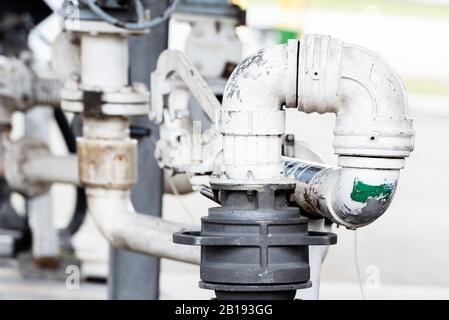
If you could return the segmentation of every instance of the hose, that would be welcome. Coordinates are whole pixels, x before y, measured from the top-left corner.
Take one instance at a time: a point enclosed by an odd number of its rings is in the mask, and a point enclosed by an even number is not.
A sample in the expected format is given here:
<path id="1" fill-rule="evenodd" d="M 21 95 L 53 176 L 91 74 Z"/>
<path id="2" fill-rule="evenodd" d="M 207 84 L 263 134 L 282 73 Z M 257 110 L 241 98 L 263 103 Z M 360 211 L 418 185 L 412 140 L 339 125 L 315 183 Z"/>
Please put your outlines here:
<path id="1" fill-rule="evenodd" d="M 76 204 L 70 221 L 66 228 L 59 231 L 62 237 L 70 237 L 74 235 L 79 229 L 83 223 L 86 215 L 87 209 L 87 201 L 84 187 L 77 187 L 76 192 Z M 63 137 L 68 150 L 71 154 L 76 153 L 76 138 L 70 125 L 63 111 L 59 109 L 54 109 L 54 117 Z"/>
<path id="2" fill-rule="evenodd" d="M 75 136 L 67 119 L 64 113 L 61 109 L 55 107 L 54 112 L 54 117 L 57 124 L 64 140 L 69 153 L 76 153 L 76 140 Z"/>

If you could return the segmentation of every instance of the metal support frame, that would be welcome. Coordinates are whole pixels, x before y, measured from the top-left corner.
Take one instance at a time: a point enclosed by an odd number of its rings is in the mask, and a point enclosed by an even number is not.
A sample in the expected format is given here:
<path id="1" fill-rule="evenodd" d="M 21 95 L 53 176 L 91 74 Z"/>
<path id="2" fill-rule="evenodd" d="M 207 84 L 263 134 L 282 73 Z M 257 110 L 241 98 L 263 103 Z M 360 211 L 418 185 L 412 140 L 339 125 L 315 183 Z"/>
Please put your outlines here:
<path id="1" fill-rule="evenodd" d="M 109 299 L 141 299 L 154 300 L 159 298 L 159 280 L 160 258 L 120 250 L 111 247 L 110 254 L 109 289 Z M 136 210 L 154 216 L 160 217 L 162 213 L 163 174 L 154 157 L 155 142 L 158 138 L 158 128 L 149 121 L 147 116 L 134 117 L 132 122 L 133 126 L 147 129 L 142 131 L 151 134 L 138 137 L 139 171 L 139 182 L 133 187 L 131 196 L 133 204 Z M 144 81 L 149 87 L 150 81 L 150 73 L 155 69 L 158 56 L 168 46 L 168 23 L 164 23 L 151 31 L 148 35 L 135 37 L 130 39 L 130 57 L 131 61 L 130 74 L 133 81 Z M 168 1 L 157 1 L 145 0 L 146 4 L 150 7 L 151 12 L 157 15 L 165 10 Z"/>

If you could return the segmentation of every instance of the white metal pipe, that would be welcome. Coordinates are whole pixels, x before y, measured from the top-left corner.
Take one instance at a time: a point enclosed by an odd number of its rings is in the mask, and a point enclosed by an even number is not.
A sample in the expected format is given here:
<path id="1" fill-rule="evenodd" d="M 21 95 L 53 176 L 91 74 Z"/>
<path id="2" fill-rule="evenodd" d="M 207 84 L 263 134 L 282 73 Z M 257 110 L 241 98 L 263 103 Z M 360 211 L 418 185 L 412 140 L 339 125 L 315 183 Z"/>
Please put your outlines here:
<path id="1" fill-rule="evenodd" d="M 132 207 L 130 199 L 130 189 L 137 178 L 136 147 L 135 141 L 128 138 L 129 124 L 128 119 L 121 117 L 96 118 L 84 117 L 83 138 L 78 139 L 80 179 L 86 190 L 89 211 L 97 226 L 108 241 L 116 247 L 127 250 L 195 264 L 199 264 L 200 255 L 198 248 L 173 244 L 172 238 L 173 233 L 187 229 L 192 230 L 196 227 L 166 221 L 160 218 L 136 213 Z"/>
<path id="2" fill-rule="evenodd" d="M 335 137 L 334 144 L 336 154 L 347 156 L 363 156 L 389 158 L 403 158 L 408 156 L 413 149 L 414 139 L 414 132 L 411 119 L 408 115 L 407 97 L 401 79 L 391 67 L 379 55 L 365 48 L 346 43 L 325 35 L 307 35 L 301 38 L 298 63 L 298 89 L 297 106 L 299 110 L 307 113 L 316 112 L 320 113 L 331 112 L 336 113 L 336 124 L 334 132 Z"/>
<path id="3" fill-rule="evenodd" d="M 218 131 L 223 134 L 223 152 L 224 176 L 236 180 L 246 180 L 246 182 L 265 180 L 282 180 L 281 137 L 285 132 L 285 111 L 280 109 L 289 101 L 294 100 L 289 97 L 291 90 L 296 94 L 295 83 L 296 71 L 290 67 L 292 63 L 296 66 L 297 52 L 291 51 L 287 45 L 279 45 L 260 50 L 257 54 L 249 57 L 239 64 L 232 74 L 226 86 L 223 98 L 223 103 L 217 115 L 216 124 Z"/>
<path id="4" fill-rule="evenodd" d="M 129 81 L 129 64 L 128 39 L 126 36 L 118 34 L 108 34 L 104 33 L 91 35 L 84 32 L 81 37 L 81 72 L 82 90 L 89 90 L 115 91 L 127 86 Z"/>
<path id="5" fill-rule="evenodd" d="M 39 154 L 34 157 L 30 157 L 23 165 L 23 174 L 31 181 L 72 184 L 79 185 L 78 164 L 77 155 L 58 156 L 47 154 Z"/>
<path id="6" fill-rule="evenodd" d="M 122 249 L 161 257 L 194 264 L 199 264 L 200 258 L 199 247 L 178 245 L 173 243 L 172 238 L 173 233 L 182 231 L 195 229 L 195 227 L 168 221 L 155 217 L 136 213 L 132 207 L 129 196 L 129 190 L 119 190 L 96 188 L 86 188 L 89 210 L 97 226 L 105 237 L 114 246 Z"/>
<path id="7" fill-rule="evenodd" d="M 76 155 L 61 156 L 49 155 L 39 155 L 28 160 L 23 165 L 24 174 L 29 180 L 39 182 L 60 183 L 78 185 L 80 184 L 78 170 L 78 160 Z M 168 171 L 169 170 L 164 170 L 164 193 L 169 194 L 174 194 L 174 191 L 170 184 L 173 184 L 179 194 L 187 194 L 192 192 L 192 186 L 188 178 L 185 174 L 178 174 L 172 177 Z M 3 157 L 0 157 L 0 177 L 3 177 L 3 164 L 2 166 Z M 172 179 L 172 183 L 168 183 L 168 179 Z M 2 145 L 0 142 L 0 154 L 1 152 Z M 43 170 L 43 168 L 51 168 L 51 170 L 47 169 Z"/>
<path id="8" fill-rule="evenodd" d="M 413 150 L 414 132 L 408 112 L 406 95 L 400 78 L 378 55 L 369 50 L 321 35 L 305 35 L 300 42 L 292 40 L 288 44 L 267 48 L 248 58 L 236 68 L 227 84 L 217 122 L 217 128 L 223 135 L 223 163 L 222 177 L 250 182 L 258 179 L 277 180 L 282 173 L 280 145 L 276 143 L 285 130 L 285 121 L 282 107 L 296 107 L 302 112 L 336 113 L 335 153 L 339 155 L 339 168 L 320 170 L 319 174 L 302 177 L 303 181 L 298 185 L 298 201 L 300 205 L 337 223 L 352 228 L 366 225 L 384 213 L 391 201 L 397 185 L 399 170 L 404 166 L 404 159 Z"/>
<path id="9" fill-rule="evenodd" d="M 34 258 L 57 258 L 60 254 L 59 238 L 57 230 L 54 224 L 54 211 L 51 192 L 47 192 L 28 200 L 28 212 L 30 225 L 32 232 L 32 252 Z M 50 132 L 49 125 L 53 114 L 52 109 L 45 107 L 40 107 L 27 112 L 25 118 L 26 135 L 40 140 L 45 142 L 49 140 Z M 46 169 L 51 171 L 51 168 L 45 166 L 40 168 L 43 172 Z"/>
<path id="10" fill-rule="evenodd" d="M 380 169 L 374 167 L 383 165 L 375 163 L 376 159 L 362 158 L 358 161 L 364 161 L 363 168 L 328 166 L 322 164 L 289 158 L 285 158 L 285 174 L 296 180 L 295 201 L 301 208 L 310 214 L 314 214 L 325 217 L 334 222 L 352 229 L 364 226 L 373 222 L 387 210 L 394 196 L 399 181 L 399 169 Z M 372 168 L 367 167 L 370 163 Z"/>
<path id="11" fill-rule="evenodd" d="M 5 159 L 6 145 L 10 143 L 10 130 L 8 129 L 2 129 L 4 130 L 0 130 L 0 178 L 4 178 L 5 176 Z M 1 108 L 0 108 L 1 111 L 3 109 Z"/>
<path id="12" fill-rule="evenodd" d="M 172 233 L 193 227 L 166 221 L 160 218 L 136 213 L 132 207 L 130 199 L 130 189 L 137 179 L 137 146 L 136 141 L 129 138 L 129 121 L 126 117 L 116 116 L 98 117 L 85 115 L 83 125 L 83 137 L 77 139 L 80 182 L 86 189 L 89 211 L 99 229 L 109 242 L 116 247 L 127 250 L 197 264 L 199 263 L 199 252 L 198 248 L 173 244 Z M 106 91 L 119 92 L 129 84 L 129 71 L 128 40 L 126 34 L 121 35 L 104 33 L 94 34 L 82 33 L 81 38 L 81 90 Z"/>

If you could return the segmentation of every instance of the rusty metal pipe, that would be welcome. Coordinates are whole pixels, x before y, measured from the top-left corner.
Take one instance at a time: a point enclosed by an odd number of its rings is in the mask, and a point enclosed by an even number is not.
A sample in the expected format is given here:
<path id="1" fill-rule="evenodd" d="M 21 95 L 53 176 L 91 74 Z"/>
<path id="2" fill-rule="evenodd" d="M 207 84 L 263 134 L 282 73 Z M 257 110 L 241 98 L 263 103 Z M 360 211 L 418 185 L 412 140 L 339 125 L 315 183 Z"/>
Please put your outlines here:
<path id="1" fill-rule="evenodd" d="M 136 141 L 129 138 L 129 124 L 128 119 L 121 117 L 115 117 L 99 118 L 85 117 L 83 130 L 84 136 L 76 141 L 79 158 L 80 179 L 86 189 L 89 211 L 98 228 L 109 242 L 117 248 L 194 264 L 199 264 L 199 249 L 174 244 L 172 240 L 172 234 L 179 231 L 195 229 L 195 227 L 168 221 L 155 217 L 137 213 L 131 205 L 130 196 L 130 189 L 137 179 L 137 156 Z"/>

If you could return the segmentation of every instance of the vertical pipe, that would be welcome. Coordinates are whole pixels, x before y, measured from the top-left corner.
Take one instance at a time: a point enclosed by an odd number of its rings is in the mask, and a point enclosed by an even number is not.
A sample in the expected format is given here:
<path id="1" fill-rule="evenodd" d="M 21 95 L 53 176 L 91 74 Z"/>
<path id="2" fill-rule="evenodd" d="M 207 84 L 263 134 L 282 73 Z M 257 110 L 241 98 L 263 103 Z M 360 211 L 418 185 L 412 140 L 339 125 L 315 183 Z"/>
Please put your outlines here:
<path id="1" fill-rule="evenodd" d="M 139 299 L 156 300 L 159 296 L 159 278 L 160 262 L 158 258 L 116 249 L 111 247 L 110 254 L 109 297 L 113 299 Z M 163 175 L 154 157 L 154 141 L 158 140 L 158 127 L 151 123 L 146 116 L 132 118 L 132 125 L 146 128 L 150 130 L 152 136 L 146 136 L 138 137 L 138 143 L 139 165 L 138 169 L 139 175 L 138 182 L 132 189 L 131 198 L 136 211 L 150 215 L 160 217 L 162 212 Z M 132 37 L 129 41 L 131 62 L 130 75 L 132 81 L 143 81 L 150 87 L 150 74 L 155 68 L 159 54 L 168 47 L 168 23 L 164 23 L 151 31 L 148 35 Z M 145 4 L 150 7 L 151 12 L 155 16 L 163 12 L 167 5 L 167 1 L 157 1 L 145 0 Z"/>
<path id="2" fill-rule="evenodd" d="M 53 209 L 51 195 L 49 192 L 40 196 L 27 201 L 27 207 L 32 233 L 32 247 L 33 257 L 37 259 L 46 258 L 56 259 L 59 255 L 59 238 L 53 220 Z M 26 114 L 26 134 L 43 140 L 48 142 L 49 136 L 49 121 L 53 116 L 52 109 L 42 107 L 36 108 Z"/>
<path id="3" fill-rule="evenodd" d="M 81 77 L 82 81 L 83 90 L 94 90 L 97 86 L 103 89 L 118 90 L 127 85 L 130 77 L 128 73 L 129 67 L 128 40 L 126 36 L 121 36 L 114 34 L 109 35 L 101 34 L 101 36 L 87 34 L 83 34 L 81 38 L 81 58 L 82 64 L 81 69 L 82 73 Z M 108 70 L 108 72 L 98 72 L 98 70 Z"/>

